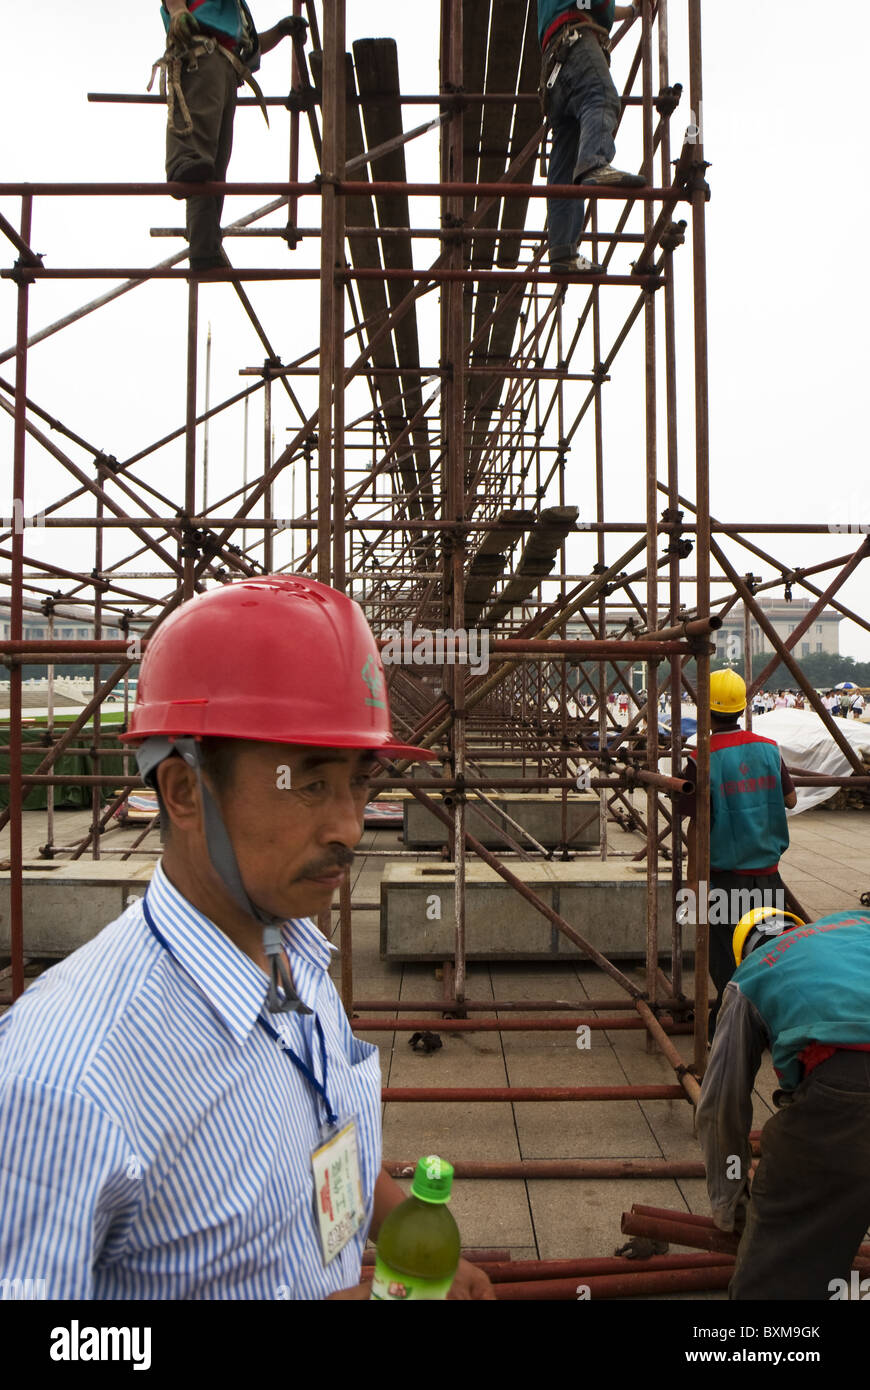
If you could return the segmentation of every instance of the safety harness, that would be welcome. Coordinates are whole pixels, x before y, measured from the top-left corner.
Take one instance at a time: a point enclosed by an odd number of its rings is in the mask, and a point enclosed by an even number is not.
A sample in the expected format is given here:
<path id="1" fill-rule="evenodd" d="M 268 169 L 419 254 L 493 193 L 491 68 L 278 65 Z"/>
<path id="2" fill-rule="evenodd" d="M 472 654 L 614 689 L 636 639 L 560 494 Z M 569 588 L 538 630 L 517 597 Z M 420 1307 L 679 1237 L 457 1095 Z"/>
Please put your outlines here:
<path id="1" fill-rule="evenodd" d="M 547 45 L 543 54 L 539 94 L 543 115 L 548 118 L 551 94 L 563 66 L 573 45 L 587 33 L 593 34 L 607 57 L 608 65 L 611 42 L 607 30 L 590 19 L 564 24 L 556 33 Z"/>
<path id="2" fill-rule="evenodd" d="M 235 53 L 221 45 L 212 37 L 200 35 L 190 49 L 183 52 L 167 47 L 164 53 L 152 66 L 151 76 L 146 90 L 150 92 L 157 73 L 160 73 L 160 93 L 167 102 L 168 110 L 168 124 L 170 131 L 179 136 L 189 135 L 193 129 L 193 122 L 184 96 L 181 78 L 186 65 L 189 72 L 198 67 L 198 59 L 217 51 L 230 63 L 237 75 L 240 84 L 245 82 L 254 93 L 268 127 L 269 118 L 262 90 L 250 71 Z M 176 111 L 180 112 L 183 124 L 176 125 Z"/>

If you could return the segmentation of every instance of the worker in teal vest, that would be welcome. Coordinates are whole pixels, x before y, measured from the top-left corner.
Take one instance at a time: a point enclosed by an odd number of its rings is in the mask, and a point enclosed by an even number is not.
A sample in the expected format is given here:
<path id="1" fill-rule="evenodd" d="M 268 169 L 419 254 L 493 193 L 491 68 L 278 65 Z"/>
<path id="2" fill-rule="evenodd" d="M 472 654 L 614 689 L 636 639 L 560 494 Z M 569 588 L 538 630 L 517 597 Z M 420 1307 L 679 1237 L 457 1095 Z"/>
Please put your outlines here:
<path id="1" fill-rule="evenodd" d="M 734 971 L 731 942 L 735 926 L 752 906 L 770 906 L 784 910 L 786 889 L 778 871 L 779 861 L 790 842 L 785 809 L 794 807 L 798 796 L 782 760 L 778 746 L 774 741 L 742 729 L 739 722 L 746 705 L 746 684 L 736 671 L 725 669 L 710 674 L 711 741 L 710 746 L 710 876 L 707 912 L 709 931 L 709 969 L 718 994 L 710 1012 L 709 1031 L 712 1038 L 724 988 Z M 689 881 L 694 880 L 695 792 L 681 797 L 679 812 L 692 818 L 689 830 Z M 694 783 L 696 779 L 696 750 L 692 750 L 682 777 Z"/>
<path id="2" fill-rule="evenodd" d="M 168 102 L 166 180 L 189 183 L 225 180 L 231 152 L 237 87 L 246 80 L 261 100 L 262 96 L 251 74 L 259 67 L 260 56 L 272 50 L 285 36 L 304 38 L 308 25 L 302 17 L 289 16 L 259 36 L 245 0 L 165 0 L 160 10 L 167 36 L 166 52 L 154 67 L 161 70 L 161 88 Z M 187 200 L 187 228 L 190 269 L 199 272 L 221 268 L 225 263 L 221 248 L 222 198 L 195 197 Z"/>
<path id="3" fill-rule="evenodd" d="M 644 177 L 614 168 L 615 135 L 621 112 L 621 100 L 610 74 L 610 31 L 615 21 L 638 19 L 641 4 L 616 5 L 614 0 L 587 0 L 576 4 L 568 0 L 538 0 L 538 30 L 542 51 L 540 93 L 543 110 L 552 130 L 547 182 L 552 185 L 583 184 L 631 188 L 645 186 Z M 577 251 L 584 221 L 584 201 L 564 198 L 548 200 L 549 269 L 559 274 L 600 273 L 603 267 Z"/>
<path id="4" fill-rule="evenodd" d="M 707 1185 L 715 1223 L 722 1231 L 743 1231 L 729 1297 L 742 1300 L 828 1299 L 848 1296 L 850 1267 L 870 1221 L 870 911 L 835 911 L 806 926 L 793 915 L 762 907 L 746 915 L 733 934 L 735 972 L 725 992 L 695 1122 L 705 1158 Z M 773 1098 L 777 1111 L 761 1131 L 761 1161 L 750 1186 L 750 1142 L 754 1083 L 765 1049 L 769 1048 L 780 1085 Z"/>

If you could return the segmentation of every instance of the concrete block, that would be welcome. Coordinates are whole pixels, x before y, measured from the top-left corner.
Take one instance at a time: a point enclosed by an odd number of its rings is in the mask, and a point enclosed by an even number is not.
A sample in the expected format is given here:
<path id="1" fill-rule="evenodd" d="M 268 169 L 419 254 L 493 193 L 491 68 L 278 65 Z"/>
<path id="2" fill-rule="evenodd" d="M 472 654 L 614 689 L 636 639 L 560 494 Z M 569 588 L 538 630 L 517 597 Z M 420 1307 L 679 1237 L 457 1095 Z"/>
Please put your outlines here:
<path id="1" fill-rule="evenodd" d="M 481 776 L 491 779 L 498 778 L 508 780 L 517 780 L 538 775 L 536 763 L 517 761 L 495 761 L 485 760 L 476 764 Z M 476 778 L 478 774 L 472 767 L 468 775 L 472 778 Z M 468 753 L 468 761 L 474 763 L 474 753 Z"/>
<path id="2" fill-rule="evenodd" d="M 64 956 L 87 942 L 125 910 L 129 895 L 144 896 L 154 866 L 153 862 L 90 860 L 25 860 L 23 875 L 24 951 L 26 956 L 43 957 Z M 10 870 L 0 871 L 0 954 L 10 951 Z"/>
<path id="3" fill-rule="evenodd" d="M 470 833 L 486 847 L 503 849 L 508 847 L 508 837 L 527 848 L 528 844 L 502 813 L 519 823 L 545 848 L 555 848 L 563 843 L 563 816 L 562 799 L 558 794 L 533 792 L 486 793 L 498 809 L 481 802 L 471 794 L 467 803 L 466 825 Z M 599 801 L 596 793 L 569 794 L 567 805 L 567 841 L 573 849 L 580 850 L 596 846 L 600 843 Z M 448 843 L 448 828 L 420 802 L 410 796 L 403 799 L 403 840 L 408 849 L 439 847 Z M 481 812 L 497 825 L 490 825 Z M 441 796 L 435 796 L 436 801 L 441 805 Z"/>
<path id="4" fill-rule="evenodd" d="M 580 860 L 569 863 L 533 862 L 512 865 L 512 872 L 610 959 L 633 959 L 645 956 L 647 909 L 645 866 L 621 862 Z M 583 952 L 488 866 L 473 861 L 466 865 L 465 905 L 467 956 L 469 960 L 575 960 L 585 958 Z M 454 870 L 453 865 L 387 864 L 381 884 L 381 955 L 388 960 L 450 959 L 454 949 Z M 661 863 L 658 898 L 660 952 L 664 954 L 670 950 L 671 916 L 669 866 Z"/>

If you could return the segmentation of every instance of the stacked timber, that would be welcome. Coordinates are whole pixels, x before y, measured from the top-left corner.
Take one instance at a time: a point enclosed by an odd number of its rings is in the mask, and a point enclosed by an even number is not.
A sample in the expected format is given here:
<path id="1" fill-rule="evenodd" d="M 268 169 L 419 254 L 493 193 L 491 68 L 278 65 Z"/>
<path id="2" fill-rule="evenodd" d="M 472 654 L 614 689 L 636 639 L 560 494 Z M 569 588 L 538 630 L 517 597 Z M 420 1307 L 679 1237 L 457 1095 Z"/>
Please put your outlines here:
<path id="1" fill-rule="evenodd" d="M 858 810 L 864 810 L 870 808 L 870 787 L 862 786 L 841 787 L 836 790 L 834 796 L 821 803 L 821 808 L 831 811 Z M 870 749 L 864 748 L 857 750 L 865 766 L 866 775 L 870 775 Z"/>

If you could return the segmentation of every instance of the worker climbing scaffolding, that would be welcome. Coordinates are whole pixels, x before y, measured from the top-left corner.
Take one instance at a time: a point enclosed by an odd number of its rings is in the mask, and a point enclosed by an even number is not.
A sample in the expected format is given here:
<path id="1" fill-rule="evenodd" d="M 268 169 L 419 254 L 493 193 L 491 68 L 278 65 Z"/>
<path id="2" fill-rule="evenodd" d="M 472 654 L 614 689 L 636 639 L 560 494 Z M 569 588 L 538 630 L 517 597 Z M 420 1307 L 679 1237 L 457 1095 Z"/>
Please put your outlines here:
<path id="1" fill-rule="evenodd" d="M 538 0 L 538 29 L 543 55 L 540 90 L 543 109 L 553 132 L 547 182 L 552 185 L 578 184 L 629 187 L 644 187 L 644 177 L 615 169 L 611 162 L 615 155 L 614 137 L 621 110 L 620 98 L 610 74 L 609 32 L 615 20 L 635 20 L 640 13 L 640 4 L 618 6 L 611 0 L 576 7 L 561 0 Z M 601 273 L 601 266 L 578 253 L 584 217 L 583 199 L 551 199 L 548 204 L 549 269 L 562 273 Z"/>
<path id="2" fill-rule="evenodd" d="M 161 72 L 161 86 L 167 98 L 166 180 L 187 183 L 222 181 L 226 178 L 232 147 L 237 88 L 245 81 L 253 88 L 268 122 L 265 104 L 253 74 L 259 66 L 261 56 L 276 47 L 284 37 L 304 39 L 308 25 L 302 17 L 289 16 L 259 36 L 245 0 L 168 0 L 160 7 L 167 34 L 166 51 L 153 67 Z M 187 199 L 187 230 L 191 271 L 218 269 L 225 264 L 221 249 L 222 197 L 195 197 Z"/>

